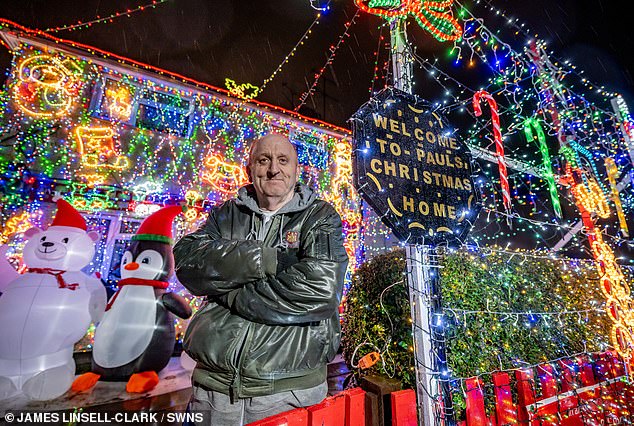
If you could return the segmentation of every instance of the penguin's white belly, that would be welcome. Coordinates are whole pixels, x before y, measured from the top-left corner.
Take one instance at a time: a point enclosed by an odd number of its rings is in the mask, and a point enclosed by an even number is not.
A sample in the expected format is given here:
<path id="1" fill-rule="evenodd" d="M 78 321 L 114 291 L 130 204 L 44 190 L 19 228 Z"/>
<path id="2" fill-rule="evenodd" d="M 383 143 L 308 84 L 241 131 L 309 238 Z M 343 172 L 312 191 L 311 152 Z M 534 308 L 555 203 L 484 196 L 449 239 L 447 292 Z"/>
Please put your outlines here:
<path id="1" fill-rule="evenodd" d="M 0 358 L 9 359 L 28 359 L 43 355 L 57 352 L 67 347 L 72 346 L 84 336 L 91 322 L 89 308 L 90 294 L 86 287 L 85 280 L 81 273 L 69 272 L 62 275 L 67 284 L 75 283 L 80 284 L 75 290 L 60 288 L 55 277 L 47 274 L 28 273 L 20 276 L 9 284 L 0 298 Z"/>
<path id="2" fill-rule="evenodd" d="M 153 287 L 140 285 L 126 285 L 120 291 L 111 307 L 104 315 L 103 319 L 96 329 L 94 338 L 93 353 L 93 359 L 100 366 L 106 368 L 114 368 L 122 366 L 136 359 L 145 351 L 151 340 L 156 327 L 155 320 L 158 301 L 155 297 Z"/>

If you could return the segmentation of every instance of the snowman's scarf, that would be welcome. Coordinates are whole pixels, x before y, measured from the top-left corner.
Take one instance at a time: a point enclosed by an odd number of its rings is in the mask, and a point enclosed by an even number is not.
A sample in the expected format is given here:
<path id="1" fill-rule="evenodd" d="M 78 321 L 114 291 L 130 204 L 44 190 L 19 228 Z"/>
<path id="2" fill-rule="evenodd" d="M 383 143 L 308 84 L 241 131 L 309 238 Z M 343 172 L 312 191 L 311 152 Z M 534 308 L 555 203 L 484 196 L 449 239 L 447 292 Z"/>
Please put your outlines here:
<path id="1" fill-rule="evenodd" d="M 169 285 L 169 283 L 163 281 L 143 279 L 131 277 L 120 280 L 118 283 L 119 290 L 116 292 L 108 303 L 105 310 L 108 311 L 116 299 L 123 286 L 128 285 L 141 285 L 150 286 L 156 288 L 166 289 Z"/>
<path id="2" fill-rule="evenodd" d="M 53 276 L 56 278 L 59 288 L 66 288 L 73 291 L 80 287 L 78 283 L 67 284 L 62 275 L 67 271 L 48 268 L 27 268 L 26 272 L 40 274 L 48 274 Z"/>

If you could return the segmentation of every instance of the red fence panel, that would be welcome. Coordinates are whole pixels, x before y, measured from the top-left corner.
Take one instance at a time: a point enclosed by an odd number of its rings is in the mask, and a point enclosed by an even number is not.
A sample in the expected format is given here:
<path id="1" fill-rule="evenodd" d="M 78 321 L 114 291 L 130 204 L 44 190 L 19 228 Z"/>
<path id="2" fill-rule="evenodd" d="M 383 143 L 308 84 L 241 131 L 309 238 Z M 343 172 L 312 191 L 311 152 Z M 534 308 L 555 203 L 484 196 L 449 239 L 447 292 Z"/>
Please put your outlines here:
<path id="1" fill-rule="evenodd" d="M 324 425 L 333 426 L 365 426 L 365 392 L 360 388 L 353 388 L 342 392 L 334 396 L 326 398 L 323 402 L 306 408 L 301 408 L 278 414 L 247 425 L 249 426 L 320 426 Z M 416 408 L 414 400 L 414 410 Z"/>
<path id="2" fill-rule="evenodd" d="M 579 375 L 582 387 L 578 390 L 580 416 L 583 421 L 584 425 L 597 426 L 603 424 L 605 420 L 603 414 L 602 402 L 600 398 L 600 390 L 597 385 L 597 379 L 595 376 L 594 368 L 587 355 L 576 358 L 580 368 Z"/>
<path id="3" fill-rule="evenodd" d="M 345 426 L 345 415 L 341 415 L 345 413 L 345 396 L 341 396 L 337 395 L 337 396 L 327 398 L 321 403 L 311 406 L 307 408 L 308 414 L 308 426 L 321 426 L 325 425 L 340 426 Z"/>
<path id="4" fill-rule="evenodd" d="M 558 402 L 562 426 L 583 426 L 583 420 L 580 413 L 579 404 L 579 398 L 576 390 L 581 386 L 578 376 L 579 365 L 575 359 L 569 360 L 560 360 L 558 363 L 561 391 Z"/>
<path id="5" fill-rule="evenodd" d="M 497 421 L 497 425 L 501 426 L 509 424 L 516 424 L 518 421 L 517 407 L 513 401 L 510 384 L 510 378 L 507 372 L 498 372 L 492 374 L 492 379 L 494 386 Z"/>
<path id="6" fill-rule="evenodd" d="M 413 389 L 408 389 L 391 393 L 392 425 L 393 426 L 417 426 L 418 424 L 416 394 Z"/>
<path id="7" fill-rule="evenodd" d="M 345 399 L 345 426 L 365 426 L 365 391 L 360 388 L 354 388 L 343 392 Z"/>
<path id="8" fill-rule="evenodd" d="M 477 377 L 466 379 L 466 410 L 467 424 L 470 426 L 488 426 L 488 421 L 485 410 L 484 397 L 480 379 Z"/>
<path id="9" fill-rule="evenodd" d="M 536 368 L 541 389 L 541 398 L 536 401 L 537 404 L 537 408 L 534 416 L 540 419 L 542 425 L 547 426 L 555 425 L 559 424 L 559 416 L 560 410 L 558 398 L 557 396 L 559 392 L 554 373 L 554 368 L 549 364 L 541 364 Z"/>
<path id="10" fill-rule="evenodd" d="M 605 419 L 608 424 L 622 424 L 624 419 L 627 420 L 629 413 L 625 393 L 626 384 L 620 380 L 623 372 L 619 365 L 615 353 L 608 352 L 599 355 L 599 360 L 594 364 L 601 369 L 603 376 L 601 381 L 605 383 L 601 386 L 601 398 L 603 402 L 605 411 L 604 410 Z"/>
<path id="11" fill-rule="evenodd" d="M 579 382 L 578 377 L 577 371 L 579 367 L 575 359 L 568 359 L 566 360 L 559 360 L 557 363 L 559 369 L 560 377 L 561 392 L 567 392 L 578 387 Z"/>
<path id="12" fill-rule="evenodd" d="M 542 364 L 533 369 L 525 369 L 515 370 L 515 387 L 517 398 L 517 406 L 514 402 L 510 377 L 506 372 L 492 373 L 492 379 L 494 392 L 495 412 L 487 419 L 482 380 L 475 377 L 466 380 L 466 421 L 460 426 L 484 426 L 490 424 L 502 425 L 519 424 L 530 426 L 583 426 L 621 424 L 632 424 L 634 419 L 634 386 L 627 382 L 626 367 L 616 353 L 608 351 L 604 353 L 578 357 L 574 359 L 561 360 L 553 364 Z M 539 391 L 535 384 L 535 373 L 539 382 Z"/>
<path id="13" fill-rule="evenodd" d="M 305 408 L 300 408 L 272 416 L 249 424 L 246 426 L 308 426 L 308 412 Z"/>
<path id="14" fill-rule="evenodd" d="M 518 417 L 520 422 L 525 424 L 534 425 L 538 425 L 539 421 L 531 421 L 532 413 L 530 416 L 528 410 L 534 408 L 535 398 L 535 387 L 533 369 L 523 369 L 521 370 L 516 370 L 515 374 L 519 407 L 518 412 Z"/>

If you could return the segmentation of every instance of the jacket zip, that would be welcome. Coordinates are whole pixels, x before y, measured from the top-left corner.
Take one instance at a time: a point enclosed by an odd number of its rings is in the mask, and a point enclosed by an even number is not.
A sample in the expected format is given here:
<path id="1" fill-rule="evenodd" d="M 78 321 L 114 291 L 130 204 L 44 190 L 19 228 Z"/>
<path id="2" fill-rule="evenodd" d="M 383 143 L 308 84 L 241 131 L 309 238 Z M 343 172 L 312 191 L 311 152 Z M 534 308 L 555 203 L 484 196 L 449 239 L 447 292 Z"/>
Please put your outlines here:
<path id="1" fill-rule="evenodd" d="M 241 338 L 238 346 L 236 365 L 234 369 L 234 375 L 230 384 L 229 393 L 231 403 L 237 402 L 240 394 L 240 389 L 242 385 L 241 380 L 241 370 L 244 357 L 245 348 L 246 348 L 250 340 L 251 323 L 247 322 L 246 325 L 246 330 Z M 260 234 L 263 224 L 263 220 L 253 213 L 251 219 L 251 224 L 253 232 L 253 238 L 259 240 Z M 269 220 L 274 221 L 275 219 L 275 215 Z M 272 226 L 273 222 L 269 225 Z"/>
<path id="2" fill-rule="evenodd" d="M 252 328 L 250 323 L 247 323 L 246 330 L 241 340 L 240 346 L 238 350 L 236 366 L 234 370 L 234 375 L 231 382 L 229 392 L 231 403 L 235 403 L 239 397 L 240 393 L 240 389 L 242 385 L 241 380 L 241 373 L 242 363 L 244 358 L 244 354 L 245 350 L 250 342 L 250 334 Z"/>

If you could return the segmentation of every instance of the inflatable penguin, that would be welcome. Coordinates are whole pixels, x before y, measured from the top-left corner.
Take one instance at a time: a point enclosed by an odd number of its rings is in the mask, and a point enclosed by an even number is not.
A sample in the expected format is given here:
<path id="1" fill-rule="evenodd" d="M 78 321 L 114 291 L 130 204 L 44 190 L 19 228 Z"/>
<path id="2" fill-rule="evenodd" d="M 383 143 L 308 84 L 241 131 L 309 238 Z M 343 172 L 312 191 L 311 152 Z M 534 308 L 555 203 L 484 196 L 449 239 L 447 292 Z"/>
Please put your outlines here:
<path id="1" fill-rule="evenodd" d="M 0 400 L 22 393 L 32 400 L 48 400 L 60 396 L 69 389 L 75 376 L 75 365 L 72 354 L 74 346 L 85 334 L 91 322 L 98 322 L 103 314 L 107 300 L 105 288 L 99 280 L 80 271 L 94 258 L 95 244 L 99 237 L 96 232 L 86 232 L 86 222 L 78 212 L 67 202 L 61 199 L 57 203 L 57 211 L 51 226 L 45 231 L 33 227 L 24 233 L 28 240 L 23 251 L 23 261 L 27 268 L 25 273 L 19 275 L 7 285 L 0 297 L 0 388 Z"/>
<path id="2" fill-rule="evenodd" d="M 175 341 L 174 315 L 187 320 L 191 315 L 191 308 L 183 297 L 166 290 L 169 284 L 168 280 L 174 271 L 174 261 L 172 251 L 172 223 L 174 218 L 183 211 L 181 206 L 170 206 L 158 210 L 143 221 L 121 261 L 121 279 L 118 284 L 119 290 L 109 300 L 103 319 L 95 331 L 92 359 L 92 372 L 79 376 L 73 384 L 72 389 L 77 392 L 89 389 L 100 379 L 108 381 L 127 381 L 126 390 L 130 392 L 147 392 L 159 383 L 158 374 L 168 363 L 173 352 Z"/>

